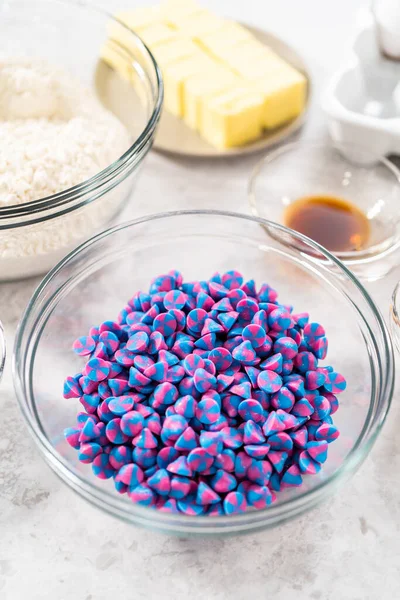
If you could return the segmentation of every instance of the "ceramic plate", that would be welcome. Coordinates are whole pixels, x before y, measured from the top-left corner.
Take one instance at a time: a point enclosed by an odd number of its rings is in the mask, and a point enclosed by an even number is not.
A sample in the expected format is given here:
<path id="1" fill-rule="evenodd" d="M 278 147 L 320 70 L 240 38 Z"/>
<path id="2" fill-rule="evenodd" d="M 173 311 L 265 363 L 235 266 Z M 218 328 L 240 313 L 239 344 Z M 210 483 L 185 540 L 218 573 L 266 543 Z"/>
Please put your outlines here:
<path id="1" fill-rule="evenodd" d="M 211 158 L 243 155 L 265 149 L 283 140 L 300 128 L 304 121 L 310 98 L 310 76 L 302 59 L 297 52 L 277 37 L 260 29 L 244 25 L 258 40 L 269 47 L 284 59 L 304 74 L 308 83 L 308 91 L 306 104 L 303 113 L 295 119 L 276 129 L 268 131 L 260 138 L 253 142 L 243 146 L 222 150 L 217 149 L 210 145 L 193 130 L 186 125 L 182 120 L 165 110 L 162 115 L 154 145 L 155 149 L 166 153 L 183 156 Z"/>

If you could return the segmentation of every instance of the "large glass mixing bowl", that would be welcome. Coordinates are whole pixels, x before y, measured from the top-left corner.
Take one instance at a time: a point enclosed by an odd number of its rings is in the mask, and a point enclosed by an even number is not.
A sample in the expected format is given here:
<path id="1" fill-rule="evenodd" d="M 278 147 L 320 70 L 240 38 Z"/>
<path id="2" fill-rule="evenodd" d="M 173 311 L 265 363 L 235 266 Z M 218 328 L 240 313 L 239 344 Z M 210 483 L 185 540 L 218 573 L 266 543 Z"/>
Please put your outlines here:
<path id="1" fill-rule="evenodd" d="M 67 485 L 92 504 L 130 523 L 142 525 L 160 531 L 184 535 L 218 535 L 243 533 L 274 526 L 311 508 L 329 496 L 357 470 L 369 452 L 387 415 L 393 391 L 394 375 L 393 350 L 386 326 L 377 308 L 364 288 L 345 266 L 326 251 L 306 238 L 277 224 L 262 219 L 215 211 L 189 211 L 161 214 L 142 218 L 109 230 L 80 246 L 47 275 L 34 294 L 21 321 L 16 339 L 14 359 L 14 378 L 17 397 L 28 428 L 45 460 Z M 114 318 L 136 290 L 146 290 L 152 277 L 170 270 L 179 269 L 187 280 L 208 278 L 216 271 L 238 269 L 246 278 L 269 283 L 279 292 L 280 301 L 294 305 L 296 312 L 308 311 L 312 319 L 325 325 L 330 346 L 328 361 L 347 378 L 347 389 L 340 397 L 341 405 L 333 420 L 342 434 L 330 447 L 328 460 L 318 475 L 306 477 L 303 486 L 279 494 L 277 502 L 266 509 L 233 516 L 195 517 L 168 514 L 133 504 L 129 497 L 117 495 L 112 483 L 97 480 L 89 466 L 78 462 L 77 452 L 64 441 L 63 428 L 74 425 L 80 405 L 78 401 L 62 399 L 64 377 L 79 371 L 83 361 L 71 351 L 72 342 L 95 324 Z"/>
<path id="2" fill-rule="evenodd" d="M 0 52 L 2 59 L 44 60 L 64 70 L 89 88 L 93 88 L 105 107 L 112 111 L 128 129 L 130 144 L 117 159 L 92 177 L 71 188 L 62 190 L 55 194 L 22 204 L 0 205 L 0 281 L 16 279 L 45 273 L 75 247 L 108 225 L 115 218 L 131 197 L 143 160 L 152 146 L 162 107 L 163 87 L 160 72 L 151 53 L 136 35 L 109 14 L 82 1 L 72 0 L 15 0 L 0 3 Z M 122 49 L 109 38 L 110 32 L 129 41 L 129 49 Z M 8 148 L 2 148 L 2 159 L 8 160 Z M 109 62 L 118 65 L 118 69 L 109 67 Z"/>

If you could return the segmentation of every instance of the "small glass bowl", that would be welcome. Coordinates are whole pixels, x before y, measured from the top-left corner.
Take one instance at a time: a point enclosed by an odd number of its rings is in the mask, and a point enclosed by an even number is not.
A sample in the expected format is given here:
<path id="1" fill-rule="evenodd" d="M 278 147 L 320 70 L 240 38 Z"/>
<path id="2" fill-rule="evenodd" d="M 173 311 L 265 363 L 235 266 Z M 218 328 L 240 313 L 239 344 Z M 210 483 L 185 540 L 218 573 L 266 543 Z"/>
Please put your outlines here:
<path id="1" fill-rule="evenodd" d="M 356 206 L 366 215 L 370 225 L 370 236 L 368 244 L 363 248 L 357 251 L 333 253 L 359 277 L 370 279 L 377 279 L 387 274 L 398 262 L 397 252 L 400 256 L 400 172 L 393 163 L 383 157 L 378 161 L 367 152 L 354 147 L 327 143 L 299 142 L 282 146 L 266 155 L 255 167 L 250 178 L 248 192 L 252 214 L 283 224 L 285 211 L 294 201 L 311 196 L 329 196 L 341 198 Z M 348 156 L 358 157 L 352 160 Z M 340 150 L 345 150 L 346 156 Z"/>
<path id="2" fill-rule="evenodd" d="M 0 282 L 45 273 L 75 247 L 110 223 L 130 199 L 142 162 L 152 145 L 162 106 L 163 86 L 160 72 L 151 53 L 134 33 L 110 15 L 80 0 L 37 0 L 30 2 L 23 0 L 0 3 L 0 35 L 2 55 L 21 58 L 43 59 L 65 70 L 89 87 L 93 88 L 105 106 L 113 112 L 127 128 L 131 139 L 131 144 L 118 159 L 94 176 L 78 185 L 53 195 L 23 204 L 0 207 Z M 116 54 L 118 47 L 108 39 L 111 29 L 114 35 L 121 34 L 130 48 L 119 48 L 118 60 L 119 70 L 132 75 L 132 80 L 128 82 L 101 59 L 106 49 Z"/>
<path id="3" fill-rule="evenodd" d="M 20 323 L 16 338 L 13 365 L 15 388 L 19 404 L 29 430 L 45 460 L 67 485 L 92 504 L 129 523 L 142 525 L 155 530 L 183 535 L 215 535 L 238 534 L 275 526 L 308 510 L 329 496 L 357 470 L 369 452 L 383 424 L 391 402 L 394 380 L 393 348 L 385 323 L 369 295 L 353 275 L 334 257 L 310 240 L 275 223 L 239 214 L 215 211 L 188 211 L 149 216 L 108 230 L 80 246 L 49 273 L 35 292 Z M 122 307 L 135 291 L 148 289 L 152 277 L 173 269 L 179 269 L 187 280 L 208 278 L 216 271 L 222 272 L 235 268 L 258 283 L 268 282 L 278 290 L 281 302 L 293 304 L 297 312 L 309 311 L 312 319 L 324 324 L 329 338 L 329 362 L 347 378 L 347 389 L 341 396 L 341 405 L 333 420 L 342 433 L 330 447 L 328 459 L 320 473 L 305 479 L 303 486 L 280 493 L 278 502 L 266 509 L 233 516 L 201 517 L 168 514 L 133 504 L 129 498 L 119 495 L 110 481 L 100 481 L 93 474 L 90 466 L 79 462 L 78 453 L 69 446 L 63 435 L 64 428 L 75 425 L 77 412 L 82 408 L 78 400 L 63 400 L 62 393 L 64 377 L 82 370 L 83 361 L 72 352 L 71 345 L 76 338 L 88 331 L 91 326 L 116 317 Z M 304 243 L 305 253 L 296 249 L 295 242 Z"/>
<path id="4" fill-rule="evenodd" d="M 391 325 L 393 337 L 396 347 L 400 354 L 400 281 L 396 287 L 393 293 L 392 299 L 391 310 Z"/>

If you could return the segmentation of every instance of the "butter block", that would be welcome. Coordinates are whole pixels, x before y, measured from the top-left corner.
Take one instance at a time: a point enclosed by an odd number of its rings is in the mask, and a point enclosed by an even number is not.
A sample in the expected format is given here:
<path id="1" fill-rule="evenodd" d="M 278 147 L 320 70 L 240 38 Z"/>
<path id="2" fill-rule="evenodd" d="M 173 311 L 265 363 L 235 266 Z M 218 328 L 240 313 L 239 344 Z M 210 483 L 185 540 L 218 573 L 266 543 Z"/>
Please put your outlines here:
<path id="1" fill-rule="evenodd" d="M 171 25 L 176 28 L 181 35 L 191 38 L 196 41 L 200 39 L 203 36 L 217 31 L 222 28 L 224 24 L 224 20 L 220 18 L 208 11 L 204 10 L 193 15 L 183 17 L 177 16 L 170 19 Z"/>
<path id="2" fill-rule="evenodd" d="M 245 87 L 236 87 L 231 90 L 207 99 L 203 104 L 201 134 L 211 144 L 221 149 L 242 145 L 252 141 L 260 137 L 262 130 L 262 121 L 264 102 L 263 95 L 255 91 L 250 91 Z"/>
<path id="3" fill-rule="evenodd" d="M 234 21 L 224 20 L 222 27 L 211 33 L 203 34 L 198 36 L 198 42 L 204 49 L 212 54 L 221 50 L 234 46 L 243 42 L 255 39 L 247 29 Z"/>
<path id="4" fill-rule="evenodd" d="M 260 78 L 254 82 L 254 88 L 263 95 L 264 99 L 263 114 L 263 126 L 269 129 L 277 127 L 298 116 L 303 110 L 306 102 L 307 86 L 306 78 L 299 72 L 295 69 L 286 65 L 284 69 L 280 69 Z"/>
<path id="5" fill-rule="evenodd" d="M 196 54 L 188 58 L 166 66 L 163 73 L 164 79 L 164 107 L 178 117 L 183 117 L 184 113 L 184 83 L 187 78 L 198 73 L 205 73 L 214 67 L 213 61 L 204 53 L 199 50 Z"/>
<path id="6" fill-rule="evenodd" d="M 141 7 L 136 9 L 121 11 L 117 12 L 115 16 L 118 19 L 128 27 L 136 31 L 150 26 L 156 23 L 162 22 L 163 18 L 161 10 L 158 6 L 153 6 L 151 7 Z"/>
<path id="7" fill-rule="evenodd" d="M 165 24 L 161 23 L 156 23 L 154 24 L 142 29 L 138 32 L 139 36 L 150 49 L 156 45 L 167 41 L 172 40 L 176 37 L 176 33 L 169 27 Z"/>
<path id="8" fill-rule="evenodd" d="M 173 38 L 173 39 L 163 43 L 157 44 L 152 47 L 152 52 L 155 58 L 162 70 L 167 66 L 182 59 L 188 58 L 197 54 L 198 54 L 199 50 L 198 46 L 189 39 L 185 39 Z"/>
<path id="9" fill-rule="evenodd" d="M 239 81 L 231 70 L 218 66 L 213 67 L 206 72 L 191 76 L 184 82 L 184 120 L 190 127 L 198 131 L 202 130 L 202 112 L 205 101 L 212 96 L 233 87 L 234 83 Z"/>
<path id="10" fill-rule="evenodd" d="M 287 63 L 269 48 L 263 44 L 254 39 L 246 40 L 229 47 L 224 47 L 214 52 L 216 56 L 231 68 L 239 75 L 250 80 L 257 79 L 260 75 L 277 69 L 286 67 Z"/>

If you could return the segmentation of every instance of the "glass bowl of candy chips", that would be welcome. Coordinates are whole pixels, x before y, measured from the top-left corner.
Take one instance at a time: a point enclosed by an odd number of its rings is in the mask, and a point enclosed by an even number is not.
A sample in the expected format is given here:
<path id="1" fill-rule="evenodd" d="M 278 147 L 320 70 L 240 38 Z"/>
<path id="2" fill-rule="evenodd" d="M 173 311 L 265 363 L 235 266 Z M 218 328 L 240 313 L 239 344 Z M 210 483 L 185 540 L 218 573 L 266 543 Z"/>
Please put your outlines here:
<path id="1" fill-rule="evenodd" d="M 395 288 L 392 298 L 391 311 L 391 323 L 393 338 L 398 351 L 400 354 L 400 281 Z"/>
<path id="2" fill-rule="evenodd" d="M 385 323 L 365 289 L 341 262 L 309 239 L 267 220 L 220 211 L 185 211 L 150 216 L 110 229 L 80 246 L 48 274 L 33 295 L 20 324 L 14 354 L 14 382 L 19 403 L 29 429 L 46 461 L 68 486 L 93 505 L 129 523 L 180 535 L 217 535 L 238 534 L 272 527 L 307 511 L 331 495 L 363 462 L 379 433 L 391 403 L 394 380 L 393 349 Z"/>

